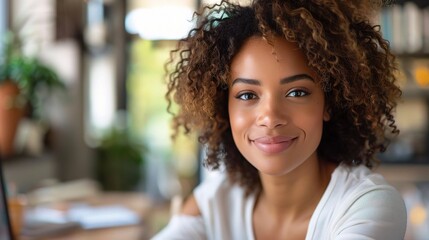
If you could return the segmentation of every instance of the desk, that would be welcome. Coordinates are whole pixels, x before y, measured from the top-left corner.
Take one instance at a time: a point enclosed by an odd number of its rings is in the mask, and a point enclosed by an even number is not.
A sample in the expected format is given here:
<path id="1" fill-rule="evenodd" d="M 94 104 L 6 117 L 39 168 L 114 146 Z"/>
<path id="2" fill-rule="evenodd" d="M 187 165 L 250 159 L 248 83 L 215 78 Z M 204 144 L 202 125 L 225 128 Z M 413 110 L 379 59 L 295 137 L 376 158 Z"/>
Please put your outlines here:
<path id="1" fill-rule="evenodd" d="M 88 198 L 76 201 L 78 202 L 83 202 L 90 205 L 97 206 L 120 204 L 129 208 L 139 214 L 142 223 L 135 225 L 100 229 L 86 230 L 78 228 L 64 232 L 58 233 L 54 235 L 38 238 L 33 238 L 21 236 L 19 239 L 24 240 L 32 240 L 36 239 L 41 240 L 106 240 L 114 239 L 139 240 L 149 239 L 153 234 L 149 221 L 150 217 L 154 212 L 153 204 L 148 197 L 140 193 L 101 193 L 101 194 Z M 167 208 L 166 207 L 159 208 L 154 208 L 165 212 Z"/>

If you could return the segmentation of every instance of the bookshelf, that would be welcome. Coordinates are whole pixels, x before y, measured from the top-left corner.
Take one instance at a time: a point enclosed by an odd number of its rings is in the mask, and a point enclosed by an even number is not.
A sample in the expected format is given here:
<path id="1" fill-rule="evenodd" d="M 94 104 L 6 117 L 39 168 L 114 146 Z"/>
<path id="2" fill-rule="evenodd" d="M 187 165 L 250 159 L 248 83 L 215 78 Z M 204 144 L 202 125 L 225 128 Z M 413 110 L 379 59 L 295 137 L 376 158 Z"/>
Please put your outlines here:
<path id="1" fill-rule="evenodd" d="M 417 165 L 424 168 L 429 177 L 429 0 L 395 0 L 394 3 L 385 7 L 380 11 L 378 19 L 383 37 L 388 40 L 392 49 L 397 57 L 398 64 L 400 72 L 398 76 L 398 82 L 403 92 L 402 99 L 398 106 L 396 114 L 397 124 L 401 131 L 399 137 L 392 142 L 385 154 L 380 155 L 382 162 L 394 165 L 401 169 L 408 166 Z"/>
<path id="2" fill-rule="evenodd" d="M 379 21 L 383 35 L 390 43 L 393 50 L 399 54 L 415 54 L 424 56 L 426 52 L 429 53 L 429 1 L 425 0 L 417 1 L 418 0 L 407 1 L 401 0 L 403 1 L 396 1 L 395 4 L 389 5 L 382 9 L 379 16 Z"/>
<path id="3" fill-rule="evenodd" d="M 419 240 L 428 239 L 429 231 L 429 220 L 426 215 L 422 218 L 415 218 L 421 213 L 429 213 L 429 100 L 429 0 L 394 0 L 395 4 L 385 7 L 380 13 L 380 24 L 383 35 L 390 43 L 392 49 L 397 57 L 398 64 L 400 71 L 398 78 L 403 93 L 401 102 L 397 105 L 396 116 L 397 124 L 401 132 L 398 138 L 392 141 L 386 153 L 379 156 L 383 162 L 376 171 L 380 173 L 401 192 L 407 209 L 408 221 L 405 239 L 412 240 Z"/>

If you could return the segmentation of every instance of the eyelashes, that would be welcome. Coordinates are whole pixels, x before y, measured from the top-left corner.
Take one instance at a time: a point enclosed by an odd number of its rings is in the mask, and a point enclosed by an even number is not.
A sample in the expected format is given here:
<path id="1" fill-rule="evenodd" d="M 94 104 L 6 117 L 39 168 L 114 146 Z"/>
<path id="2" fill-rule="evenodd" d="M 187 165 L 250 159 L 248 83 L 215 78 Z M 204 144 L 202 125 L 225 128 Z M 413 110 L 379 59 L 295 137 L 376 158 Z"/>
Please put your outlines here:
<path id="1" fill-rule="evenodd" d="M 237 99 L 246 101 L 256 99 L 258 98 L 256 94 L 252 92 L 239 92 L 241 93 L 237 94 L 235 98 Z"/>
<path id="2" fill-rule="evenodd" d="M 243 91 L 245 92 L 240 92 L 234 97 L 237 99 L 245 101 L 254 100 L 259 99 L 259 98 L 256 93 L 255 93 L 251 91 Z M 289 97 L 298 98 L 304 97 L 310 95 L 310 93 L 308 90 L 300 89 L 292 89 L 286 93 L 285 97 Z"/>
<path id="3" fill-rule="evenodd" d="M 289 91 L 286 95 L 288 97 L 302 97 L 306 96 L 310 94 L 309 91 L 301 89 L 297 89 Z"/>

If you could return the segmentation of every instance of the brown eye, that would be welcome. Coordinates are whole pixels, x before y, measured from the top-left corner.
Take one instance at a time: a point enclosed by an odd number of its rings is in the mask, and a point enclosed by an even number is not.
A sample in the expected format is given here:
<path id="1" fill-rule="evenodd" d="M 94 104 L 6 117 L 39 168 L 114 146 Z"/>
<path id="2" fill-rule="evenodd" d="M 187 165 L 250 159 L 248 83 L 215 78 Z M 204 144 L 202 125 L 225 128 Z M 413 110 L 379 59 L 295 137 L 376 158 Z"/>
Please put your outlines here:
<path id="1" fill-rule="evenodd" d="M 291 91 L 285 96 L 290 97 L 303 97 L 308 95 L 310 94 L 306 91 L 302 90 L 293 90 Z"/>
<path id="2" fill-rule="evenodd" d="M 249 100 L 256 99 L 257 97 L 254 93 L 246 92 L 244 93 L 242 93 L 236 96 L 236 98 L 242 100 L 246 101 Z"/>

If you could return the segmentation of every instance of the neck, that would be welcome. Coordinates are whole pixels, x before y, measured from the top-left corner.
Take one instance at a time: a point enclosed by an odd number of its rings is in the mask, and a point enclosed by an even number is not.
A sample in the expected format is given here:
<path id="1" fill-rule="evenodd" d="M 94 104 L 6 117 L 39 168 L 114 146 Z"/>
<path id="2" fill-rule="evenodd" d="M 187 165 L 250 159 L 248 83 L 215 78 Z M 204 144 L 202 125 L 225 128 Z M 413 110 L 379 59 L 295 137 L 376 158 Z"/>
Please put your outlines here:
<path id="1" fill-rule="evenodd" d="M 261 175 L 262 190 L 256 207 L 263 208 L 263 211 L 280 220 L 292 221 L 299 220 L 305 220 L 310 218 L 322 196 L 331 178 L 331 174 L 335 168 L 334 164 L 318 160 L 316 154 L 292 171 L 282 176 L 277 176 Z"/>

